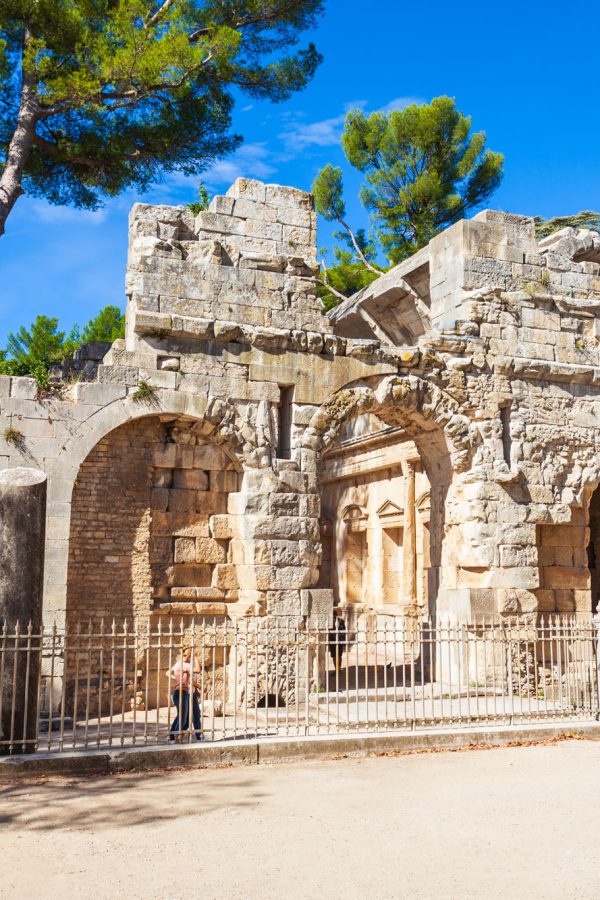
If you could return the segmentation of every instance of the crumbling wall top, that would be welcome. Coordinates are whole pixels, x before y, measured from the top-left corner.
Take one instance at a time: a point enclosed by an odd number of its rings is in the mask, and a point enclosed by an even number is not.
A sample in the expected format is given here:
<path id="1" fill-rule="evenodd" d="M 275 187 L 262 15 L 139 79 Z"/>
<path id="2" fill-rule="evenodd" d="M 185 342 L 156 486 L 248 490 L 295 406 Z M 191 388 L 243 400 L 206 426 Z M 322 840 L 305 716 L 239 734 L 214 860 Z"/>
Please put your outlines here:
<path id="1" fill-rule="evenodd" d="M 336 308 L 331 315 L 338 334 L 354 338 L 375 338 L 391 344 L 414 344 L 429 331 L 453 331 L 461 321 L 469 321 L 469 302 L 475 294 L 524 291 L 531 295 L 549 295 L 564 305 L 573 300 L 578 309 L 600 306 L 600 236 L 587 230 L 565 229 L 537 243 L 534 218 L 485 209 L 471 220 L 462 220 L 434 237 L 426 247 L 395 267 Z"/>
<path id="2" fill-rule="evenodd" d="M 215 196 L 207 210 L 194 216 L 188 208 L 136 204 L 130 214 L 130 238 L 126 285 L 128 296 L 128 340 L 130 349 L 135 349 L 139 335 L 148 330 L 148 322 L 156 315 L 156 330 L 194 336 L 193 320 L 221 321 L 251 326 L 329 332 L 333 330 L 316 292 L 316 219 L 311 195 L 301 190 L 239 178 L 224 196 Z"/>

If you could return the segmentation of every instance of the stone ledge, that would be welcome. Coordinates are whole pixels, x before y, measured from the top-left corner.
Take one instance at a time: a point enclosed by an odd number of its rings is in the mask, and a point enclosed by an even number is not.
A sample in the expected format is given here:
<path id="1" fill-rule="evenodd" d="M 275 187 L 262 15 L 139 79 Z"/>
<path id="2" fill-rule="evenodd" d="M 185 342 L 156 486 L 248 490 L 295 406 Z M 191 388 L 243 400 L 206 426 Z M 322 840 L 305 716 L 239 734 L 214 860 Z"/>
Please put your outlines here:
<path id="1" fill-rule="evenodd" d="M 479 339 L 451 334 L 440 334 L 429 340 L 408 346 L 383 344 L 378 340 L 352 339 L 330 334 L 323 334 L 307 329 L 292 329 L 257 326 L 216 319 L 212 320 L 144 311 L 135 311 L 134 330 L 136 334 L 149 336 L 166 335 L 225 343 L 238 343 L 259 349 L 306 352 L 313 355 L 344 356 L 371 362 L 385 361 L 401 368 L 417 368 L 421 363 L 442 365 L 443 361 L 436 356 L 436 352 L 450 348 L 455 352 L 463 351 L 469 342 L 475 342 L 475 349 L 482 349 L 483 343 Z M 471 364 L 471 357 L 465 363 Z"/>
<path id="2" fill-rule="evenodd" d="M 580 384 L 600 384 L 600 368 L 594 366 L 529 359 L 522 357 L 497 356 L 494 361 L 494 366 L 497 371 L 503 374 L 516 376 L 534 380 L 549 380 L 567 383 Z"/>
<path id="3" fill-rule="evenodd" d="M 42 776 L 69 777 L 87 775 L 109 775 L 133 771 L 266 764 L 306 759 L 324 759 L 387 754 L 469 749 L 476 746 L 482 749 L 568 738 L 600 740 L 600 724 L 596 721 L 573 721 L 514 725 L 487 725 L 448 729 L 441 728 L 389 733 L 372 733 L 331 736 L 326 735 L 292 738 L 264 738 L 253 740 L 216 741 L 179 747 L 161 746 L 102 751 L 91 750 L 58 754 L 44 753 L 0 758 L 0 784 L 30 780 Z"/>
<path id="4" fill-rule="evenodd" d="M 190 339 L 217 341 L 221 343 L 240 343 L 261 349 L 290 350 L 317 355 L 354 357 L 373 362 L 387 361 L 404 368 L 418 367 L 421 359 L 421 350 L 414 346 L 387 346 L 373 340 L 360 341 L 329 334 L 324 335 L 310 330 L 283 329 L 237 323 L 230 321 L 212 320 L 140 311 L 135 313 L 134 332 L 139 335 L 154 336 L 164 333 Z"/>

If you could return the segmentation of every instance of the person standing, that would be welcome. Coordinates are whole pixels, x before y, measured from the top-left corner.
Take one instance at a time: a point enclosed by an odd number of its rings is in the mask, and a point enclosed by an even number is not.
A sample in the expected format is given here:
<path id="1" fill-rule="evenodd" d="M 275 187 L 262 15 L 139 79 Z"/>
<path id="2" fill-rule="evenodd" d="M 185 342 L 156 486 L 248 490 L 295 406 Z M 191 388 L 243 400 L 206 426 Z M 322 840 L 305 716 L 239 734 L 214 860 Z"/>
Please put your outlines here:
<path id="1" fill-rule="evenodd" d="M 329 631 L 328 636 L 328 647 L 330 655 L 334 664 L 336 675 L 336 682 L 340 671 L 344 653 L 347 649 L 347 644 L 346 633 L 347 631 L 345 622 L 337 610 L 334 610 L 334 617 L 332 627 Z"/>
<path id="2" fill-rule="evenodd" d="M 177 743 L 182 743 L 184 732 L 188 731 L 189 725 L 190 700 L 191 698 L 193 724 L 196 740 L 201 740 L 202 736 L 201 727 L 201 717 L 197 686 L 197 676 L 200 672 L 198 661 L 194 660 L 193 668 L 191 662 L 192 654 L 191 647 L 183 648 L 175 665 L 165 673 L 167 678 L 174 682 L 173 700 L 177 713 L 170 729 L 169 741 Z"/>

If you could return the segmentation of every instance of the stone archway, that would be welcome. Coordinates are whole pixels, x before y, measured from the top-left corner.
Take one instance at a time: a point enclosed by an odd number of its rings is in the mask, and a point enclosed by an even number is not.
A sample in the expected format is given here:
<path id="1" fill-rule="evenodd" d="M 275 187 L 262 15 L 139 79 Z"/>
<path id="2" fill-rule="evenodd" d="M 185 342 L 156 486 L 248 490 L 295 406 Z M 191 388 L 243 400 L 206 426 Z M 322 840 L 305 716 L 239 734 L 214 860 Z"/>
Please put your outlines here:
<path id="1" fill-rule="evenodd" d="M 236 453 L 209 422 L 182 415 L 148 411 L 104 434 L 81 463 L 73 485 L 66 585 L 66 624 L 71 637 L 65 663 L 67 701 L 81 716 L 84 702 L 88 712 L 103 709 L 103 682 L 111 682 L 112 702 L 122 706 L 169 705 L 162 673 L 174 650 L 167 640 L 161 651 L 160 643 L 123 639 L 123 652 L 115 653 L 114 646 L 98 634 L 109 635 L 114 621 L 117 634 L 144 634 L 148 625 L 156 632 L 161 616 L 165 633 L 177 623 L 189 634 L 194 622 L 209 617 L 213 622 L 233 614 L 241 589 L 233 545 L 239 537 L 238 517 L 229 514 L 229 497 L 240 491 L 243 474 Z M 210 666 L 221 683 L 229 659 L 226 647 L 208 649 L 202 663 Z M 76 692 L 81 677 L 88 683 L 86 698 Z M 146 698 L 137 690 L 138 683 L 154 686 Z M 85 640 L 87 630 L 95 635 L 93 642 Z"/>
<path id="2" fill-rule="evenodd" d="M 52 618 L 59 624 L 65 621 L 69 556 L 69 536 L 71 532 L 71 508 L 73 493 L 81 466 L 98 445 L 111 433 L 120 427 L 139 421 L 153 415 L 182 416 L 202 424 L 202 434 L 208 440 L 222 448 L 236 468 L 241 469 L 243 463 L 264 465 L 269 453 L 270 436 L 261 428 L 252 428 L 250 423 L 243 419 L 234 404 L 216 398 L 161 390 L 151 402 L 137 402 L 131 396 L 110 402 L 84 419 L 69 439 L 64 443 L 58 456 L 48 464 L 48 519 L 44 592 L 44 615 Z"/>
<path id="3" fill-rule="evenodd" d="M 211 440 L 206 423 L 183 416 L 156 413 L 141 416 L 109 432 L 95 445 L 79 468 L 72 494 L 67 585 L 67 622 L 72 628 L 78 620 L 145 618 L 160 612 L 222 614 L 237 598 L 237 577 L 230 550 L 232 533 L 228 515 L 228 494 L 240 490 L 241 468 L 230 449 Z"/>
<path id="4" fill-rule="evenodd" d="M 410 448 L 406 453 L 398 450 L 398 473 L 402 457 L 402 474 L 405 485 L 377 511 L 384 536 L 404 544 L 403 582 L 398 609 L 434 613 L 442 580 L 442 549 L 446 526 L 446 497 L 454 475 L 469 468 L 471 447 L 469 421 L 462 413 L 456 400 L 425 379 L 412 376 L 385 376 L 374 385 L 362 384 L 340 390 L 314 414 L 304 435 L 304 448 L 318 455 L 321 470 L 342 429 L 360 416 L 373 415 L 397 435 L 398 445 Z M 416 507 L 415 480 L 420 497 L 425 489 L 428 498 L 427 529 Z M 399 560 L 403 557 L 396 547 L 387 548 L 382 537 L 380 551 L 382 562 Z M 417 582 L 427 581 L 426 597 L 417 597 Z M 452 589 L 456 587 L 456 579 L 450 576 L 451 566 L 446 564 L 446 580 Z M 425 535 L 426 551 L 417 542 L 417 531 Z M 391 603 L 381 577 L 383 602 Z M 417 573 L 417 557 L 422 569 L 426 558 L 428 571 Z M 407 571 L 414 560 L 412 580 Z M 406 512 L 406 496 L 411 510 Z"/>
<path id="5" fill-rule="evenodd" d="M 344 422 L 359 413 L 372 412 L 378 415 L 393 418 L 417 444 L 430 469 L 447 464 L 451 470 L 462 471 L 468 467 L 470 445 L 469 420 L 462 413 L 456 400 L 432 383 L 418 376 L 388 376 L 380 379 L 376 387 L 363 385 L 345 388 L 339 391 L 314 414 L 304 434 L 302 443 L 304 448 L 322 452 L 332 443 Z M 432 433 L 423 439 L 424 432 Z"/>

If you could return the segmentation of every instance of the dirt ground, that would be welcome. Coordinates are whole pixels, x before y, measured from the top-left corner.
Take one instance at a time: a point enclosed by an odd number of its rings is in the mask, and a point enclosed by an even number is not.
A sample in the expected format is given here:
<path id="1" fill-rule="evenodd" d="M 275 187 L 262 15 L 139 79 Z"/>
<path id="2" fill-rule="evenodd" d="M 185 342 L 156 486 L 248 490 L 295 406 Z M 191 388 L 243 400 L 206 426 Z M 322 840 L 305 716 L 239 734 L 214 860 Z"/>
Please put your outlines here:
<path id="1" fill-rule="evenodd" d="M 600 742 L 569 741 L 549 745 L 464 752 L 318 761 L 271 766 L 132 775 L 67 781 L 56 779 L 0 788 L 0 898 L 164 898 L 262 898 L 325 898 L 370 898 L 600 898 Z"/>

